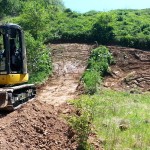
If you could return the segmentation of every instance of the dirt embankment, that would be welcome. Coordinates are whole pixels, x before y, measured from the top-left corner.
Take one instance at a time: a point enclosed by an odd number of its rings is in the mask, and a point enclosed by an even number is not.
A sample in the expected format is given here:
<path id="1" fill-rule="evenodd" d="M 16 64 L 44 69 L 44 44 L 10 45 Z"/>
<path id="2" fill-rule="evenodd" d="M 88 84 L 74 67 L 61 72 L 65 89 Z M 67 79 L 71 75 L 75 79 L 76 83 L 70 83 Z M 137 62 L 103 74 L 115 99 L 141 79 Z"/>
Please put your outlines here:
<path id="1" fill-rule="evenodd" d="M 3 150 L 63 150 L 71 150 L 76 149 L 76 143 L 72 137 L 75 136 L 70 134 L 70 130 L 68 126 L 64 121 L 60 119 L 57 113 L 51 105 L 47 105 L 43 103 L 42 103 L 37 100 L 32 102 L 25 105 L 20 109 L 5 116 L 1 116 L 0 121 L 0 149 Z"/>
<path id="2" fill-rule="evenodd" d="M 111 66 L 111 71 L 109 76 L 105 77 L 104 86 L 119 90 L 138 91 L 150 91 L 150 52 L 146 51 L 138 50 L 139 49 L 128 48 L 116 46 L 109 46 L 109 48 L 112 53 L 114 57 L 115 61 L 114 65 Z"/>

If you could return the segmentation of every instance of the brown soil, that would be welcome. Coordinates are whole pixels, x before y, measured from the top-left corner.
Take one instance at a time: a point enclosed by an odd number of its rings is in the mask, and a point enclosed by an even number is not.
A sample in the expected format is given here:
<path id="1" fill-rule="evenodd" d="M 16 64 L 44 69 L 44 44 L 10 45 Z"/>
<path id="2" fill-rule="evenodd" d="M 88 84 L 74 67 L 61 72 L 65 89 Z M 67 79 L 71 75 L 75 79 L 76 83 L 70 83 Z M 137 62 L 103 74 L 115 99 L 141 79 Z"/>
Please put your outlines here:
<path id="1" fill-rule="evenodd" d="M 111 67 L 110 76 L 109 74 L 106 78 L 105 76 L 104 86 L 119 90 L 127 90 L 132 92 L 149 91 L 150 91 L 150 52 L 146 51 L 138 50 L 139 49 L 128 48 L 116 46 L 111 46 L 107 47 L 109 48 L 113 55 L 115 59 L 115 63 Z"/>
<path id="2" fill-rule="evenodd" d="M 74 109 L 68 104 L 65 102 L 69 99 L 74 99 L 81 92 L 79 87 L 80 79 L 86 67 L 88 58 L 92 47 L 91 45 L 81 44 L 52 44 L 54 45 L 49 45 L 52 49 L 53 60 L 54 74 L 47 82 L 38 88 L 37 96 L 35 100 L 25 105 L 19 109 L 13 112 L 8 114 L 4 114 L 4 113 L 0 115 L 0 149 L 5 150 L 27 150 L 25 149 L 34 150 L 74 150 L 77 148 L 77 144 L 74 139 L 75 135 L 65 121 L 60 116 L 63 114 L 70 114 Z M 113 54 L 115 58 L 115 64 L 111 66 L 111 70 L 109 75 L 105 78 L 104 82 L 104 86 L 109 87 L 116 89 L 122 90 L 123 89 L 128 90 L 132 88 L 141 90 L 146 91 L 150 90 L 150 52 L 146 52 L 134 49 L 113 46 L 109 46 L 110 50 Z"/>
<path id="3" fill-rule="evenodd" d="M 1 121 L 0 128 L 0 149 L 3 150 L 63 150 L 71 150 L 76 149 L 77 144 L 76 143 L 73 138 L 74 134 L 70 133 L 70 129 L 68 126 L 64 121 L 60 119 L 57 113 L 51 105 L 47 105 L 37 100 L 32 102 L 25 105 L 20 109 L 5 116 L 0 116 L 2 117 L 0 120 Z"/>
<path id="4" fill-rule="evenodd" d="M 18 110 L 7 115 L 3 114 L 0 115 L 0 150 L 53 150 L 73 150 L 77 148 L 77 144 L 74 138 L 74 133 L 63 119 L 60 118 L 60 114 L 67 114 L 72 112 L 73 108 L 67 104 L 63 104 L 66 100 L 75 98 L 77 95 L 76 89 L 77 87 L 83 72 L 85 70 L 91 47 L 93 46 L 82 44 L 60 44 L 58 45 L 49 45 L 52 49 L 53 59 L 54 75 L 44 84 L 38 88 L 37 96 L 35 100 L 25 105 Z"/>
<path id="5" fill-rule="evenodd" d="M 52 48 L 53 68 L 53 77 L 49 79 L 47 83 L 42 87 L 40 89 L 40 93 L 38 94 L 38 98 L 51 104 L 58 106 L 63 103 L 67 100 L 75 98 L 77 96 L 76 89 L 79 84 L 80 79 L 86 67 L 88 58 L 92 47 L 91 45 L 81 44 L 61 44 L 57 45 L 53 44 L 49 46 Z"/>

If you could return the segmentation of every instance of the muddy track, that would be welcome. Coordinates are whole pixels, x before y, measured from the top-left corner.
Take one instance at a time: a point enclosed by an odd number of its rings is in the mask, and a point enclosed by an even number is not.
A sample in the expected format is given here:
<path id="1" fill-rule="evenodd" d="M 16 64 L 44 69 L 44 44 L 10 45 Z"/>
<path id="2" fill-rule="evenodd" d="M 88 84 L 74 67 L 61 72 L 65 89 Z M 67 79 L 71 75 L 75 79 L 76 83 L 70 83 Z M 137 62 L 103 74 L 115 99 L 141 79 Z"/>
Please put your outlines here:
<path id="1" fill-rule="evenodd" d="M 53 67 L 53 75 L 41 89 L 40 87 L 40 92 L 38 95 L 38 99 L 39 99 L 48 103 L 58 106 L 63 103 L 67 100 L 75 98 L 77 96 L 76 89 L 79 84 L 80 78 L 81 78 L 84 71 L 85 70 L 92 46 L 84 44 L 60 44 L 58 45 L 49 45 L 52 49 Z"/>

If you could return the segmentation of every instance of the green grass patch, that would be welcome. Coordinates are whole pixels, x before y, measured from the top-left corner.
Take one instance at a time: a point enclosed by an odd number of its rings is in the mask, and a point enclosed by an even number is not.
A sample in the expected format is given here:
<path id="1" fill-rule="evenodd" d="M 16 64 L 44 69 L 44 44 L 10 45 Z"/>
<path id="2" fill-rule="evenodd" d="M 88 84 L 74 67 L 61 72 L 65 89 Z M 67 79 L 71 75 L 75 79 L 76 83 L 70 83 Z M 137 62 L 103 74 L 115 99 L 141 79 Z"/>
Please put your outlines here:
<path id="1" fill-rule="evenodd" d="M 150 93 L 140 94 L 131 94 L 127 92 L 118 92 L 110 90 L 104 90 L 99 93 L 92 96 L 90 96 L 86 95 L 81 97 L 80 99 L 73 101 L 73 103 L 83 114 L 87 114 L 88 119 L 85 117 L 88 121 L 90 118 L 92 126 L 94 126 L 95 131 L 102 142 L 105 150 L 123 150 L 127 149 L 140 150 L 149 150 L 150 148 Z M 77 118 L 81 116 L 76 116 Z M 80 121 L 84 123 L 82 120 Z"/>

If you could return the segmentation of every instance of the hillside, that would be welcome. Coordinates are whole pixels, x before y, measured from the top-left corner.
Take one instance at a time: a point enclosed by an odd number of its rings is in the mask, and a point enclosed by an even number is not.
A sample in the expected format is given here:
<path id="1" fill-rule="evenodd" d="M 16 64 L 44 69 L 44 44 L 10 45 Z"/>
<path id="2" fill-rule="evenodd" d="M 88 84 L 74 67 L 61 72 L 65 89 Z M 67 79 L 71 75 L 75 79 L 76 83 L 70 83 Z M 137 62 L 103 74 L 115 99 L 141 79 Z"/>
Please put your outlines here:
<path id="1" fill-rule="evenodd" d="M 143 93 L 149 93 L 150 89 L 150 9 L 136 10 L 116 10 L 105 12 L 90 11 L 83 14 L 73 11 L 65 7 L 62 0 L 0 0 L 0 24 L 13 23 L 20 25 L 24 31 L 28 62 L 28 71 L 30 75 L 30 83 L 37 84 L 37 95 L 35 99 L 12 113 L 0 112 L 0 149 L 5 150 L 41 150 L 74 150 L 78 148 L 77 139 L 77 134 L 68 124 L 63 116 L 75 114 L 80 117 L 81 111 L 75 111 L 73 105 L 68 104 L 67 100 L 79 98 L 85 92 L 83 80 L 82 76 L 87 68 L 89 62 L 88 59 L 92 49 L 100 45 L 106 45 L 114 57 L 114 63 L 110 66 L 109 71 L 101 80 L 100 74 L 102 71 L 98 69 L 97 74 L 91 69 L 91 74 L 87 76 L 91 85 L 96 74 L 99 80 L 95 80 L 95 89 L 98 89 L 94 99 L 98 100 L 97 106 L 97 110 L 102 110 L 102 116 L 97 115 L 100 119 L 105 114 L 107 120 L 100 120 L 104 128 L 100 128 L 100 123 L 98 119 L 98 128 L 106 130 L 110 127 L 107 125 L 110 114 L 115 118 L 111 118 L 118 125 L 120 120 L 124 120 L 125 116 L 118 118 L 115 114 L 122 110 L 122 106 L 130 106 L 132 110 L 133 104 L 136 111 L 131 111 L 131 115 L 125 109 L 123 113 L 129 115 L 129 122 L 130 118 L 134 119 L 132 128 L 142 129 L 146 130 L 150 122 L 148 113 L 149 109 L 149 95 L 143 100 L 137 100 L 137 96 L 142 97 Z M 144 142 L 146 148 L 150 145 L 146 145 L 149 141 L 148 137 L 143 143 L 141 135 L 137 135 L 140 131 L 131 136 L 127 133 L 132 139 L 133 143 L 129 141 L 133 149 L 142 147 Z M 99 150 L 109 141 L 101 139 L 96 139 L 94 132 L 88 140 L 94 145 L 94 149 Z M 111 147 L 116 142 L 119 147 L 122 139 L 118 135 L 118 144 L 116 141 L 116 131 L 113 126 L 113 131 L 109 130 L 113 138 L 110 137 L 110 142 L 112 139 L 112 145 L 107 144 Z M 110 93 L 115 93 L 113 101 L 109 93 L 103 97 L 101 102 L 97 97 L 101 97 L 104 93 L 100 89 L 110 89 L 114 90 Z M 87 113 L 83 119 L 88 124 L 80 129 L 82 129 L 90 126 L 91 120 L 87 121 L 91 116 Z M 93 98 L 88 92 L 86 99 L 91 107 Z M 124 105 L 122 103 L 122 99 L 115 101 L 116 97 L 121 93 L 124 97 L 125 101 Z M 121 130 L 117 128 L 118 133 L 125 134 L 121 125 Z M 90 61 L 98 68 L 100 68 L 95 61 Z M 113 91 L 125 91 L 126 93 L 117 92 Z M 107 108 L 111 111 L 107 115 Z M 107 66 L 102 62 L 106 70 Z M 104 104 L 98 106 L 98 102 Z M 140 117 L 138 118 L 137 112 L 139 112 Z M 76 127 L 81 122 L 77 122 Z M 143 110 L 140 113 L 139 109 Z M 92 108 L 94 111 L 93 115 L 96 111 Z M 127 137 L 126 134 L 123 139 Z M 137 119 L 142 118 L 140 121 Z M 102 95 L 96 95 L 97 93 Z M 131 149 L 127 147 L 125 149 Z"/>

